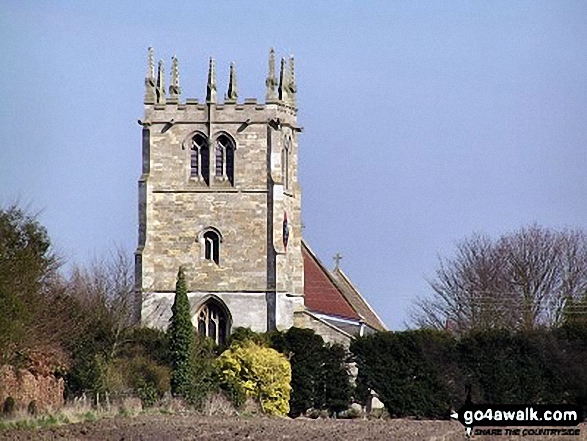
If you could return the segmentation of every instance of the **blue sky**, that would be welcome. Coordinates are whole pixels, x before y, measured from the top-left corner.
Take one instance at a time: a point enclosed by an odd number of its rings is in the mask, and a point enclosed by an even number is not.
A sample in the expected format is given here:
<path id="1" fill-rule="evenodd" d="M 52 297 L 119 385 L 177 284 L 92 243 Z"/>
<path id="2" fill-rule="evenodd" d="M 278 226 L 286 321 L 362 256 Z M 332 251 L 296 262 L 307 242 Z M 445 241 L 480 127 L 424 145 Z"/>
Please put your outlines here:
<path id="1" fill-rule="evenodd" d="M 137 182 L 140 172 L 140 125 L 147 46 L 153 45 L 157 58 L 179 57 L 184 97 L 204 98 L 208 56 L 216 57 L 219 88 L 224 94 L 230 61 L 236 61 L 240 97 L 263 97 L 269 46 L 274 46 L 279 55 L 295 54 L 300 124 L 304 126 L 299 157 L 306 239 L 328 266 L 337 250 L 344 255 L 342 267 L 392 329 L 403 329 L 413 299 L 431 292 L 425 279 L 433 276 L 438 255 L 450 255 L 457 241 L 475 232 L 497 235 L 534 222 L 554 228 L 587 226 L 587 3 L 583 1 L 295 1 L 202 1 L 168 2 L 21 1 L 5 0 L 0 3 L 0 125 L 0 204 L 19 200 L 41 214 L 59 252 L 71 262 L 86 262 L 109 251 L 116 243 L 133 253 L 137 239 Z"/>

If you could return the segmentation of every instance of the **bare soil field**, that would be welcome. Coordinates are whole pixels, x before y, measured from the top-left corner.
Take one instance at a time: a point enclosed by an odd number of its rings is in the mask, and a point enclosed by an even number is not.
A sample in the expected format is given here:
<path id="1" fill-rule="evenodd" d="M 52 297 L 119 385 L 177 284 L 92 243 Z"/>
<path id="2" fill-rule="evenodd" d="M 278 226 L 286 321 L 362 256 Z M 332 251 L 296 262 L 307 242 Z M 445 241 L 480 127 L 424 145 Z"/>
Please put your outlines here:
<path id="1" fill-rule="evenodd" d="M 119 441 L 142 440 L 264 440 L 270 441 L 279 440 L 327 441 L 336 440 L 399 440 L 413 441 L 426 440 L 442 441 L 466 440 L 464 429 L 458 422 L 450 421 L 382 420 L 321 420 L 301 419 L 212 417 L 191 414 L 181 415 L 144 414 L 134 417 L 117 417 L 107 418 L 92 422 L 73 424 L 41 430 L 24 430 L 0 432 L 0 439 L 19 440 L 113 440 Z M 580 440 L 587 440 L 587 425 L 580 424 L 581 436 L 474 436 L 470 439 L 489 440 L 555 440 L 559 439 Z"/>

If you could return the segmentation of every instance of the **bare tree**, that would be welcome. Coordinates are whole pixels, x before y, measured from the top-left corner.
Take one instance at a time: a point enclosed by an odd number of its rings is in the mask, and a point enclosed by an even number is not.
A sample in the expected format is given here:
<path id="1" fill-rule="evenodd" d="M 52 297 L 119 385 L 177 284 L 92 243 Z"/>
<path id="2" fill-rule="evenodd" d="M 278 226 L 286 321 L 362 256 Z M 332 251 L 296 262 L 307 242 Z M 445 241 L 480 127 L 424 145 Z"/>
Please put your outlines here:
<path id="1" fill-rule="evenodd" d="M 111 323 L 116 342 L 123 331 L 132 325 L 134 303 L 134 277 L 132 261 L 127 253 L 122 249 L 118 247 L 105 259 L 95 261 L 87 268 L 76 267 L 72 272 L 69 282 L 69 294 L 76 299 L 83 305 L 84 309 L 94 315 L 101 315 Z"/>
<path id="2" fill-rule="evenodd" d="M 430 297 L 419 300 L 412 317 L 415 324 L 420 326 L 438 328 L 448 327 L 457 331 L 494 328 L 531 329 L 541 326 L 553 326 L 562 322 L 565 305 L 582 300 L 587 292 L 587 238 L 584 232 L 577 230 L 557 231 L 534 225 L 503 236 L 496 240 L 480 235 L 475 235 L 458 243 L 455 255 L 450 259 L 440 258 L 435 278 L 429 282 L 433 291 Z"/>

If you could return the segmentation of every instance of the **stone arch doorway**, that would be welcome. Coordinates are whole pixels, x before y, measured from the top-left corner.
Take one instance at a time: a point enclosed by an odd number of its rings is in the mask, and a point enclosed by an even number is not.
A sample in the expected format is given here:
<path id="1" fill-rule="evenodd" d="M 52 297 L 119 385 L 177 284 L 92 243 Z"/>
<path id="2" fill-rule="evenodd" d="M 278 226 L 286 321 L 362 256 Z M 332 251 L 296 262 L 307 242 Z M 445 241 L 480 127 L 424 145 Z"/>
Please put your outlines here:
<path id="1" fill-rule="evenodd" d="M 210 297 L 200 306 L 194 318 L 196 330 L 199 334 L 210 338 L 220 345 L 225 344 L 230 333 L 231 323 L 231 319 L 229 311 L 225 304 L 219 299 L 215 297 Z"/>

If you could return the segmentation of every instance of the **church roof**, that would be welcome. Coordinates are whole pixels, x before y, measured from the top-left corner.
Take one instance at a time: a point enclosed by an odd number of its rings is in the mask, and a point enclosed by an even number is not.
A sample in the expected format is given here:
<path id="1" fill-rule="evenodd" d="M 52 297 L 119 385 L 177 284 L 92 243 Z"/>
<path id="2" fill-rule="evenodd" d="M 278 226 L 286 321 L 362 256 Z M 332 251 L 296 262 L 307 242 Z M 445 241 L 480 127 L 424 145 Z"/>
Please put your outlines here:
<path id="1" fill-rule="evenodd" d="M 305 305 L 310 311 L 360 321 L 361 317 L 344 295 L 329 272 L 322 264 L 317 257 L 310 249 L 306 243 L 302 240 L 302 252 L 304 263 L 304 283 Z"/>
<path id="2" fill-rule="evenodd" d="M 336 268 L 331 273 L 346 300 L 351 304 L 353 308 L 364 320 L 365 324 L 378 331 L 387 331 L 387 328 L 380 318 L 366 300 L 359 292 L 346 275 L 340 268 Z"/>

